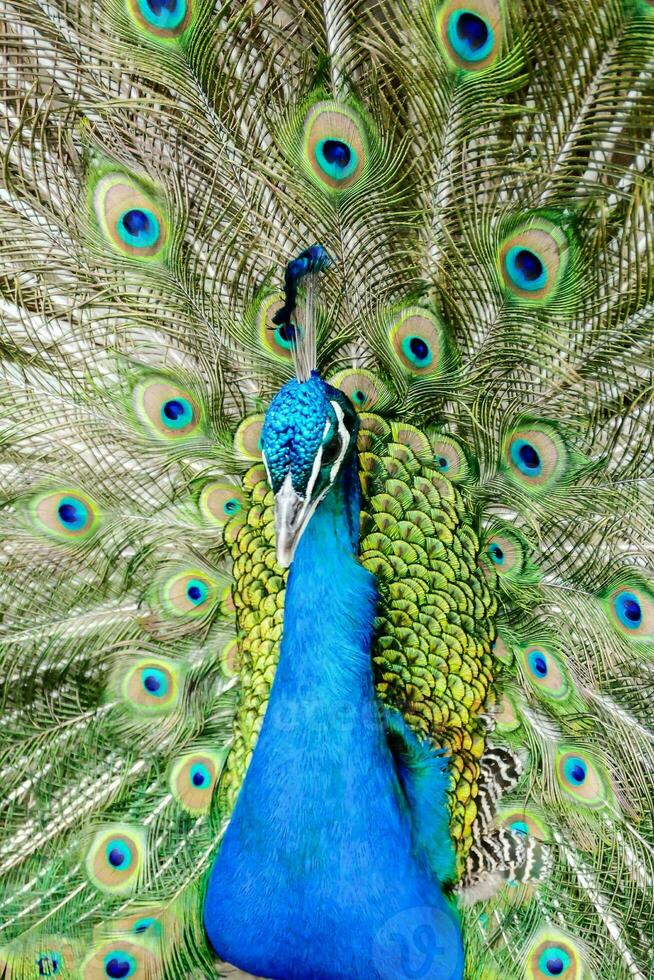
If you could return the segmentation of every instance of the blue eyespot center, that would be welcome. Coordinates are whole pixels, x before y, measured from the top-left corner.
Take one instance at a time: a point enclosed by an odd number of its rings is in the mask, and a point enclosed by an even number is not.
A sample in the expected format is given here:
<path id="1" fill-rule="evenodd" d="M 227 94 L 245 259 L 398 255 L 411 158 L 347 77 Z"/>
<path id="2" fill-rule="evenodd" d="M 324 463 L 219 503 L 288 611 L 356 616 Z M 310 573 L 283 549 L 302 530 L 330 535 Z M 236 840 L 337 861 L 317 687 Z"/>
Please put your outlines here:
<path id="1" fill-rule="evenodd" d="M 544 974 L 552 976 L 560 976 L 567 970 L 571 963 L 571 957 L 565 950 L 558 947 L 551 947 L 544 950 L 539 959 L 539 967 Z"/>
<path id="2" fill-rule="evenodd" d="M 241 505 L 240 501 L 236 498 L 231 498 L 225 502 L 224 507 L 224 511 L 226 515 L 231 516 L 236 513 L 241 509 Z"/>
<path id="3" fill-rule="evenodd" d="M 472 51 L 476 51 L 484 45 L 488 39 L 489 31 L 488 25 L 480 16 L 470 13 L 463 12 L 456 23 L 456 32 L 461 41 L 467 42 Z"/>
<path id="4" fill-rule="evenodd" d="M 571 957 L 565 949 L 553 946 L 544 950 L 539 959 L 539 969 L 546 975 L 556 977 L 560 976 L 567 971 L 571 964 Z"/>
<path id="5" fill-rule="evenodd" d="M 519 456 L 524 465 L 529 469 L 538 469 L 540 466 L 540 459 L 539 455 L 532 445 L 525 443 L 518 449 Z"/>
<path id="6" fill-rule="evenodd" d="M 183 415 L 184 411 L 184 405 L 178 400 L 175 399 L 167 401 L 164 405 L 163 410 L 166 417 L 172 421 L 175 421 Z"/>
<path id="7" fill-rule="evenodd" d="M 488 21 L 475 12 L 468 10 L 460 10 L 451 14 L 447 26 L 447 36 L 452 49 L 462 60 L 472 62 L 480 62 L 487 58 L 493 48 L 495 41 L 494 33 Z"/>
<path id="8" fill-rule="evenodd" d="M 360 405 L 364 404 L 367 399 L 366 393 L 360 389 L 358 389 L 352 392 L 352 400 L 356 403 Z"/>
<path id="9" fill-rule="evenodd" d="M 401 348 L 402 352 L 410 364 L 422 369 L 429 366 L 433 360 L 433 356 L 432 351 L 428 343 L 422 337 L 416 336 L 405 336 L 401 342 Z"/>
<path id="10" fill-rule="evenodd" d="M 328 162 L 339 167 L 343 168 L 347 167 L 350 162 L 352 156 L 352 152 L 349 146 L 344 142 L 339 140 L 327 139 L 323 144 L 323 155 Z"/>
<path id="11" fill-rule="evenodd" d="M 152 936 L 160 936 L 162 933 L 162 925 L 156 918 L 147 916 L 134 922 L 132 930 L 136 934 L 141 935 L 147 932 Z"/>
<path id="12" fill-rule="evenodd" d="M 542 469 L 542 461 L 539 453 L 533 444 L 523 439 L 517 438 L 512 441 L 510 449 L 510 454 L 512 462 L 521 473 L 526 476 L 532 478 L 540 476 Z"/>
<path id="13" fill-rule="evenodd" d="M 450 466 L 449 462 L 446 457 L 441 455 L 437 459 L 436 461 L 439 469 L 443 471 L 447 471 Z"/>
<path id="14" fill-rule="evenodd" d="M 296 332 L 295 327 L 291 324 L 283 324 L 276 329 L 276 334 L 277 340 L 281 347 L 287 350 L 291 350 L 296 336 Z"/>
<path id="15" fill-rule="evenodd" d="M 161 697 L 166 693 L 168 686 L 167 680 L 165 674 L 161 670 L 154 668 L 148 668 L 142 672 L 142 683 L 144 688 L 151 694 L 156 697 Z"/>
<path id="16" fill-rule="evenodd" d="M 140 208 L 132 208 L 123 213 L 118 221 L 117 228 L 120 237 L 127 245 L 138 248 L 149 248 L 157 242 L 160 232 L 159 222 L 153 212 Z"/>
<path id="17" fill-rule="evenodd" d="M 186 0 L 139 0 L 139 7 L 144 18 L 154 26 L 160 29 L 174 30 L 181 24 L 186 14 Z"/>
<path id="18" fill-rule="evenodd" d="M 488 551 L 490 556 L 494 563 L 499 564 L 503 564 L 505 559 L 505 555 L 503 550 L 497 543 L 492 543 L 489 547 Z"/>
<path id="19" fill-rule="evenodd" d="M 522 274 L 527 281 L 532 282 L 539 280 L 543 273 L 543 264 L 539 257 L 533 252 L 526 249 L 520 249 L 515 256 L 515 266 Z"/>
<path id="20" fill-rule="evenodd" d="M 178 430 L 182 429 L 190 424 L 193 420 L 194 415 L 191 403 L 186 399 L 182 397 L 170 398 L 162 404 L 161 411 L 161 417 L 164 424 L 168 429 Z"/>
<path id="21" fill-rule="evenodd" d="M 343 180 L 351 176 L 355 173 L 358 163 L 358 155 L 354 147 L 342 140 L 334 138 L 327 138 L 319 141 L 316 147 L 316 155 L 319 166 L 327 175 L 336 180 Z"/>
<path id="22" fill-rule="evenodd" d="M 507 251 L 505 259 L 506 269 L 510 280 L 518 289 L 535 292 L 541 289 L 546 285 L 548 276 L 547 269 L 539 256 L 531 250 L 518 246 L 514 246 Z"/>
<path id="23" fill-rule="evenodd" d="M 192 604 L 196 606 L 201 604 L 206 600 L 208 593 L 207 585 L 203 582 L 197 579 L 193 579 L 188 582 L 186 589 L 186 593 L 187 597 Z"/>
<path id="24" fill-rule="evenodd" d="M 209 786 L 211 782 L 211 776 L 207 766 L 202 763 L 196 763 L 191 769 L 190 775 L 193 786 L 197 788 L 205 788 Z"/>
<path id="25" fill-rule="evenodd" d="M 58 953 L 53 952 L 39 954 L 36 963 L 40 976 L 54 976 L 59 974 L 62 963 L 62 960 Z"/>
<path id="26" fill-rule="evenodd" d="M 126 871 L 130 866 L 132 862 L 132 854 L 128 845 L 124 841 L 115 839 L 108 842 L 105 849 L 105 853 L 108 864 L 113 868 L 119 871 Z"/>
<path id="27" fill-rule="evenodd" d="M 63 497 L 59 503 L 57 511 L 58 517 L 61 523 L 66 530 L 78 530 L 84 527 L 88 520 L 88 511 L 84 504 L 80 501 L 70 497 Z"/>
<path id="28" fill-rule="evenodd" d="M 547 663 L 545 658 L 542 654 L 538 654 L 533 657 L 532 664 L 535 672 L 541 677 L 545 677 L 548 672 Z"/>
<path id="29" fill-rule="evenodd" d="M 585 781 L 587 777 L 588 768 L 586 764 L 582 759 L 575 757 L 571 757 L 566 760 L 564 770 L 567 777 L 573 784 L 582 785 Z"/>
<path id="30" fill-rule="evenodd" d="M 164 11 L 169 13 L 175 11 L 177 4 L 177 0 L 147 0 L 147 4 L 149 8 L 154 14 L 158 16 Z"/>
<path id="31" fill-rule="evenodd" d="M 527 824 L 525 821 L 517 820 L 511 824 L 511 829 L 520 834 L 527 836 L 529 833 L 529 829 Z"/>
<path id="32" fill-rule="evenodd" d="M 114 980 L 123 980 L 133 975 L 136 968 L 136 964 L 133 958 L 128 954 L 121 951 L 114 951 L 105 958 L 104 967 L 106 976 Z"/>
<path id="33" fill-rule="evenodd" d="M 619 620 L 623 626 L 630 630 L 636 630 L 641 626 L 643 618 L 643 613 L 641 603 L 637 596 L 634 593 L 625 591 L 618 594 L 613 600 L 616 613 Z"/>
<path id="34" fill-rule="evenodd" d="M 114 847 L 110 849 L 108 856 L 109 863 L 114 867 L 119 868 L 126 862 L 126 856 L 121 849 L 117 847 Z"/>
<path id="35" fill-rule="evenodd" d="M 554 976 L 558 976 L 563 972 L 564 968 L 563 961 L 558 957 L 548 959 L 546 964 L 547 966 L 548 972 Z"/>
<path id="36" fill-rule="evenodd" d="M 132 209 L 124 214 L 122 219 L 123 225 L 129 234 L 133 236 L 137 236 L 149 230 L 150 225 L 150 221 L 146 212 L 139 209 Z"/>

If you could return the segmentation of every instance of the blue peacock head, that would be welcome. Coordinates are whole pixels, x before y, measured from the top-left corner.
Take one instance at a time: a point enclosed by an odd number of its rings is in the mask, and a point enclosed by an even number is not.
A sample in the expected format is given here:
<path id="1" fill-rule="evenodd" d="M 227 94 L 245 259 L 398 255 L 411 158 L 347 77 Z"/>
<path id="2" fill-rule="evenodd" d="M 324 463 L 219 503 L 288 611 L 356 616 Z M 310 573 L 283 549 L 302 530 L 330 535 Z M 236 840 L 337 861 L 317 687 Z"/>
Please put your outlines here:
<path id="1" fill-rule="evenodd" d="M 358 423 L 357 413 L 344 393 L 327 384 L 314 370 L 306 381 L 291 380 L 276 394 L 267 412 L 262 432 L 263 458 L 275 497 L 275 513 L 277 560 L 282 567 L 288 567 L 292 562 L 297 545 L 315 510 L 337 481 L 346 463 L 350 460 L 356 446 Z"/>

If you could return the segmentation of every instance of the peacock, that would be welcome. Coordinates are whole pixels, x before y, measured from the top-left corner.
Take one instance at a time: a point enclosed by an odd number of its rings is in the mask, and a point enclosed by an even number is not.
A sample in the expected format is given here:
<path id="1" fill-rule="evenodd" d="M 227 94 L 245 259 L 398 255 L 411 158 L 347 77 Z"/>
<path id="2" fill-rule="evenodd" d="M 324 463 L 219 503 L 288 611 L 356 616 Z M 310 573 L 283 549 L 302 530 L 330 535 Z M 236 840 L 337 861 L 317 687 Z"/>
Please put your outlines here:
<path id="1" fill-rule="evenodd" d="M 646 0 L 3 0 L 0 354 L 2 566 L 0 975 L 6 980 L 202 980 L 215 976 L 302 980 L 641 980 L 654 977 L 654 475 L 652 390 L 654 303 L 654 2 Z"/>

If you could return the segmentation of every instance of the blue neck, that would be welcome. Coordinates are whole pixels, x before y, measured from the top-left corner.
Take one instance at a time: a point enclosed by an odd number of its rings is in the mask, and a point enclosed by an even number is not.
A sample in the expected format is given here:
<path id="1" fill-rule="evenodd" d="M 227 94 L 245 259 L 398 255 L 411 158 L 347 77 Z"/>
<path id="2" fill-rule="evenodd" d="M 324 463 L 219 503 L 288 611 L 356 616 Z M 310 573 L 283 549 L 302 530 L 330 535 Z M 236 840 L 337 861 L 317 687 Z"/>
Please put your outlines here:
<path id="1" fill-rule="evenodd" d="M 356 483 L 346 474 L 318 508 L 300 540 L 289 575 L 285 603 L 284 631 L 277 674 L 271 697 L 271 706 L 280 698 L 308 698 L 314 703 L 320 701 L 333 708 L 334 701 L 347 702 L 350 706 L 375 703 L 370 654 L 377 592 L 372 577 L 357 561 L 359 519 L 358 476 L 354 472 Z"/>
<path id="2" fill-rule="evenodd" d="M 319 507 L 300 540 L 287 584 L 284 627 L 279 663 L 258 742 L 211 875 L 205 906 L 205 925 L 214 949 L 225 959 L 256 975 L 291 980 L 346 978 L 360 980 L 402 975 L 404 959 L 412 960 L 411 937 L 423 926 L 447 941 L 437 953 L 429 953 L 437 972 L 415 973 L 428 978 L 460 980 L 460 940 L 456 920 L 424 859 L 415 850 L 408 802 L 387 743 L 372 676 L 371 647 L 377 593 L 372 576 L 356 561 L 359 515 L 358 476 L 352 466 Z"/>

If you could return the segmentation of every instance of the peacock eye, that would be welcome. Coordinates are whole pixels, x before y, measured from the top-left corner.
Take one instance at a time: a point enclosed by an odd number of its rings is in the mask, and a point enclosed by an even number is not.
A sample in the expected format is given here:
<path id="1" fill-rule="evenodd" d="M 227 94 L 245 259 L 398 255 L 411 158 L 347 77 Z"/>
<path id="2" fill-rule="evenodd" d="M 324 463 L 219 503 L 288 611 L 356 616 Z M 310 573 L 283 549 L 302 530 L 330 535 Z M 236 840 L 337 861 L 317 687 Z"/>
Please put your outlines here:
<path id="1" fill-rule="evenodd" d="M 331 465 L 337 460 L 342 448 L 342 439 L 340 433 L 336 432 L 329 442 L 324 445 L 322 452 L 322 457 L 321 464 L 324 466 Z"/>
<path id="2" fill-rule="evenodd" d="M 137 24 L 155 38 L 165 40 L 177 37 L 189 26 L 192 16 L 192 0 L 128 0 L 129 10 Z"/>

